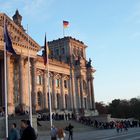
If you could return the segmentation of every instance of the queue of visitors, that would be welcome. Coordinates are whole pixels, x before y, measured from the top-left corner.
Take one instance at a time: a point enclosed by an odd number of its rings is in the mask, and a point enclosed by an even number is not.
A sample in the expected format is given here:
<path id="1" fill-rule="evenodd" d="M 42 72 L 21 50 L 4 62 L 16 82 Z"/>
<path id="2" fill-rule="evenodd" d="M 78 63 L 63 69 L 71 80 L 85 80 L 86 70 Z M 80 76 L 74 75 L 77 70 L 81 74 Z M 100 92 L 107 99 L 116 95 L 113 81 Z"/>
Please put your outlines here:
<path id="1" fill-rule="evenodd" d="M 88 117 L 81 117 L 78 119 L 78 123 L 79 122 L 86 125 L 94 127 L 98 129 L 110 129 L 119 128 L 119 129 L 121 133 L 122 129 L 127 130 L 127 128 L 140 127 L 140 121 L 134 120 L 130 121 L 130 120 L 114 121 L 107 122 L 103 122 L 92 119 Z"/>
<path id="2" fill-rule="evenodd" d="M 72 114 L 68 113 L 59 114 L 57 113 L 52 113 L 52 120 L 71 120 L 75 119 L 75 117 L 73 113 Z M 40 113 L 38 113 L 37 116 L 38 121 L 49 121 L 50 119 L 50 114 Z"/>

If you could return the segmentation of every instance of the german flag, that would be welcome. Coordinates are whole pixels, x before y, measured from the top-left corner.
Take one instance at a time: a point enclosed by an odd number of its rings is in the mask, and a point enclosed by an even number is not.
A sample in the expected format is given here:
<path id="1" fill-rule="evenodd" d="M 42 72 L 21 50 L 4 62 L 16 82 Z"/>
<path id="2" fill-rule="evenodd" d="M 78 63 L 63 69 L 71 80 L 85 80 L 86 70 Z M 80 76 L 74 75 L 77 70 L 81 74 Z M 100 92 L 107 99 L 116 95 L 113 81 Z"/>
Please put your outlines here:
<path id="1" fill-rule="evenodd" d="M 63 27 L 66 28 L 69 26 L 69 22 L 67 21 L 63 21 Z"/>

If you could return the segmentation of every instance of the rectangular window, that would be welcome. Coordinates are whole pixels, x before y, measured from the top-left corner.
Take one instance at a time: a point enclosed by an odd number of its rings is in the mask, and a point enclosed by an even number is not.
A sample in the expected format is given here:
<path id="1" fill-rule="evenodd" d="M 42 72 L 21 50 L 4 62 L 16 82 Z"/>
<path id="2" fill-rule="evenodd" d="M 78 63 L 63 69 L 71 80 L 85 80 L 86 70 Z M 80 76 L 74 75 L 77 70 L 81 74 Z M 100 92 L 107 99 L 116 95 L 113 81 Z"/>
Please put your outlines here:
<path id="1" fill-rule="evenodd" d="M 38 85 L 42 85 L 43 83 L 43 79 L 42 75 L 38 75 L 37 78 L 37 83 Z"/>
<path id="2" fill-rule="evenodd" d="M 59 88 L 60 86 L 60 79 L 56 79 L 56 87 Z"/>
<path id="3" fill-rule="evenodd" d="M 55 55 L 59 55 L 59 49 L 56 49 L 55 53 L 57 54 Z"/>
<path id="4" fill-rule="evenodd" d="M 62 49 L 61 52 L 62 50 L 61 54 L 65 54 L 65 49 L 63 47 Z"/>
<path id="5" fill-rule="evenodd" d="M 39 84 L 42 85 L 43 83 L 43 79 L 42 75 L 39 75 Z"/>
<path id="6" fill-rule="evenodd" d="M 37 84 L 39 84 L 39 76 L 37 76 Z"/>
<path id="7" fill-rule="evenodd" d="M 67 80 L 64 80 L 64 87 L 67 88 L 68 88 Z"/>

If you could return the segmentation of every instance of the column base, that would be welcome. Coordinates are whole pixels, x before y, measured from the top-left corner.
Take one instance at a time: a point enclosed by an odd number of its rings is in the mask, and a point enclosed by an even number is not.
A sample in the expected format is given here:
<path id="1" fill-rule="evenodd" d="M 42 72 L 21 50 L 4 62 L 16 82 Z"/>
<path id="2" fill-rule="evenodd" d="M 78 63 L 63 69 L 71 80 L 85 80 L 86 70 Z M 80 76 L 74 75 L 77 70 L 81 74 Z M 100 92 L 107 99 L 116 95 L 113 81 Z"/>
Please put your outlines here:
<path id="1" fill-rule="evenodd" d="M 35 114 L 36 114 L 36 111 L 41 109 L 36 105 L 33 105 L 32 108 L 32 113 Z"/>
<path id="2" fill-rule="evenodd" d="M 15 106 L 13 104 L 9 103 L 8 104 L 8 115 L 12 115 L 15 114 Z"/>
<path id="3" fill-rule="evenodd" d="M 23 115 L 29 113 L 29 107 L 27 105 L 23 104 L 19 104 L 16 108 L 15 106 L 15 113 L 21 115 Z"/>

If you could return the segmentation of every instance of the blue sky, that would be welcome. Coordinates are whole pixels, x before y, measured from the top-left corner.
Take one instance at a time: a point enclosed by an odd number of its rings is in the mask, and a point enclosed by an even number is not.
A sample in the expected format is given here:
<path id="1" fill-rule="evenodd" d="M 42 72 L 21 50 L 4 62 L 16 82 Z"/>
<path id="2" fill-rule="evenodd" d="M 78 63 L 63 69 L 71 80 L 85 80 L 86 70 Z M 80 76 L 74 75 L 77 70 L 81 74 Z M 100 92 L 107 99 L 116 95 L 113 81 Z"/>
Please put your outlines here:
<path id="1" fill-rule="evenodd" d="M 84 42 L 88 47 L 86 51 L 87 53 L 87 60 L 90 56 L 93 65 L 96 70 L 94 82 L 95 94 L 95 98 L 97 102 L 102 101 L 107 103 L 114 99 L 118 98 L 123 99 L 128 99 L 140 96 L 140 0 L 31 0 L 4 0 L 6 1 L 0 0 L 0 12 L 5 12 L 8 16 L 12 17 L 17 8 L 23 17 L 22 23 L 25 29 L 28 23 L 29 27 L 29 33 L 31 37 L 35 40 L 41 45 L 43 45 L 45 32 L 47 33 L 47 37 L 49 41 L 59 38 L 63 37 L 62 21 L 66 20 L 70 22 L 70 26 L 65 32 L 66 35 L 71 36 L 80 40 Z"/>

